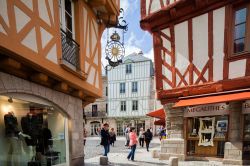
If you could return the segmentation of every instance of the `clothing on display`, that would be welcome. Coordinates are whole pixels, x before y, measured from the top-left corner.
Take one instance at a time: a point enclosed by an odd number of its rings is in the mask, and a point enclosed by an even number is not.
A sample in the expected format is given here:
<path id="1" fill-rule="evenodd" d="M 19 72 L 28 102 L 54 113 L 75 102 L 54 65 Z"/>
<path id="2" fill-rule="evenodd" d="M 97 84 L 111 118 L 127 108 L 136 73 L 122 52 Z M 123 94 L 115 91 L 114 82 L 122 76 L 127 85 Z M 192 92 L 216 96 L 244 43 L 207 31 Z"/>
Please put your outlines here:
<path id="1" fill-rule="evenodd" d="M 40 115 L 28 113 L 27 116 L 21 118 L 21 125 L 23 132 L 31 137 L 31 139 L 26 138 L 25 140 L 28 147 L 29 146 L 36 146 L 38 144 L 38 140 L 41 134 L 42 128 L 42 126 L 43 120 L 39 117 Z"/>
<path id="2" fill-rule="evenodd" d="M 21 132 L 18 129 L 18 124 L 17 119 L 14 114 L 13 112 L 8 112 L 8 113 L 4 115 L 5 131 L 6 138 L 7 137 L 18 137 L 18 134 Z"/>

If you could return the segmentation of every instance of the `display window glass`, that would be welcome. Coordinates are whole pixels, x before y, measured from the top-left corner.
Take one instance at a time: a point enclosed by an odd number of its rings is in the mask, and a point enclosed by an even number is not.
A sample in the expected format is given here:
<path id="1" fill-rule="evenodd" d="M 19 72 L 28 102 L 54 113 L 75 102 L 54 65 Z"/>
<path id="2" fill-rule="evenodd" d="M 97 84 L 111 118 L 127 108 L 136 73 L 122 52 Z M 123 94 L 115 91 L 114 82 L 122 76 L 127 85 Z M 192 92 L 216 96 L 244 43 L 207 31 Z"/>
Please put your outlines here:
<path id="1" fill-rule="evenodd" d="M 68 136 L 67 132 L 68 128 L 67 126 L 68 124 L 66 116 L 56 108 L 51 106 L 31 102 L 12 98 L 4 96 L 0 96 L 0 166 L 6 166 L 13 165 L 17 166 L 38 165 L 45 166 L 58 165 L 67 162 L 68 158 L 67 148 Z"/>
<path id="2" fill-rule="evenodd" d="M 187 155 L 209 156 L 213 156 L 222 157 L 224 156 L 224 146 L 226 139 L 227 141 L 228 129 L 228 116 L 214 116 L 212 117 L 197 117 L 187 118 Z"/>
<path id="3" fill-rule="evenodd" d="M 250 160 L 250 114 L 245 114 L 244 117 L 244 123 L 243 138 L 243 159 L 246 160 Z"/>

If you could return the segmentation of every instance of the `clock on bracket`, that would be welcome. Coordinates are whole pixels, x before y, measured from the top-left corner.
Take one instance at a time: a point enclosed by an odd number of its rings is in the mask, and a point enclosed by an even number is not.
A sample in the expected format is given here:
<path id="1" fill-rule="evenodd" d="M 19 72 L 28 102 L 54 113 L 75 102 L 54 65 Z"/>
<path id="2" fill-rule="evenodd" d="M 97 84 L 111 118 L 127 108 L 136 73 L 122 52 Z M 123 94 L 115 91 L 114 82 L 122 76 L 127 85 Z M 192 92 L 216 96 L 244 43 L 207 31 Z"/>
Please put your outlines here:
<path id="1" fill-rule="evenodd" d="M 119 34 L 115 31 L 111 36 L 111 41 L 108 42 L 105 49 L 106 57 L 107 61 L 108 59 L 109 65 L 111 65 L 113 67 L 118 66 L 121 62 L 122 64 L 122 58 L 124 57 L 125 51 L 123 44 L 120 43 L 120 38 Z"/>

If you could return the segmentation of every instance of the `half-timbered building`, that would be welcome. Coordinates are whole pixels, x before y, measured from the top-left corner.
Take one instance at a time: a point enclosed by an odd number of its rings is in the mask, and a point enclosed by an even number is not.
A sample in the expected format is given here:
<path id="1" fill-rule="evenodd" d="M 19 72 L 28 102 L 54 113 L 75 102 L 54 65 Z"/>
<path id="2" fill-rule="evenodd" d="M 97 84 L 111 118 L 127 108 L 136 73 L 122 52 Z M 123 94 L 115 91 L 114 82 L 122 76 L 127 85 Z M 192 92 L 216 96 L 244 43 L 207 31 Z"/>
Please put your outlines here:
<path id="1" fill-rule="evenodd" d="M 0 165 L 31 165 L 35 163 L 39 165 L 83 165 L 84 154 L 83 143 L 83 107 L 98 98 L 102 96 L 101 65 L 101 37 L 102 33 L 107 26 L 111 27 L 117 24 L 117 18 L 119 14 L 119 0 L 5 0 L 1 0 L 0 3 L 0 148 Z"/>
<path id="2" fill-rule="evenodd" d="M 153 39 L 157 96 L 164 106 L 166 117 L 166 126 L 168 133 L 168 139 L 162 141 L 160 158 L 168 159 L 171 156 L 177 156 L 181 159 L 204 159 L 204 157 L 210 157 L 220 159 L 225 163 L 242 164 L 250 158 L 249 152 L 250 144 L 249 104 L 250 94 L 250 8 L 250 2 L 246 0 L 162 0 L 141 0 L 141 19 L 140 24 L 143 29 L 151 32 Z"/>

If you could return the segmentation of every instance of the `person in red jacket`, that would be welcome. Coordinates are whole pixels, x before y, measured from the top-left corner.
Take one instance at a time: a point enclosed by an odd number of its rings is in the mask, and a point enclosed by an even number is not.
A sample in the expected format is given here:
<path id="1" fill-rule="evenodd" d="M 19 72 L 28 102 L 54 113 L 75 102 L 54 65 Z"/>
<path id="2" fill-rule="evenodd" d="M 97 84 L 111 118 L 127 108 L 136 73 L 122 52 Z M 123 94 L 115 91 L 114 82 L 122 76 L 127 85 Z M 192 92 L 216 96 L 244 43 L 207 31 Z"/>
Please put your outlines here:
<path id="1" fill-rule="evenodd" d="M 135 128 L 133 127 L 130 128 L 129 138 L 130 140 L 129 145 L 131 148 L 130 152 L 127 157 L 128 160 L 131 159 L 131 161 L 134 161 L 135 152 L 137 143 L 137 134 L 136 136 Z"/>

